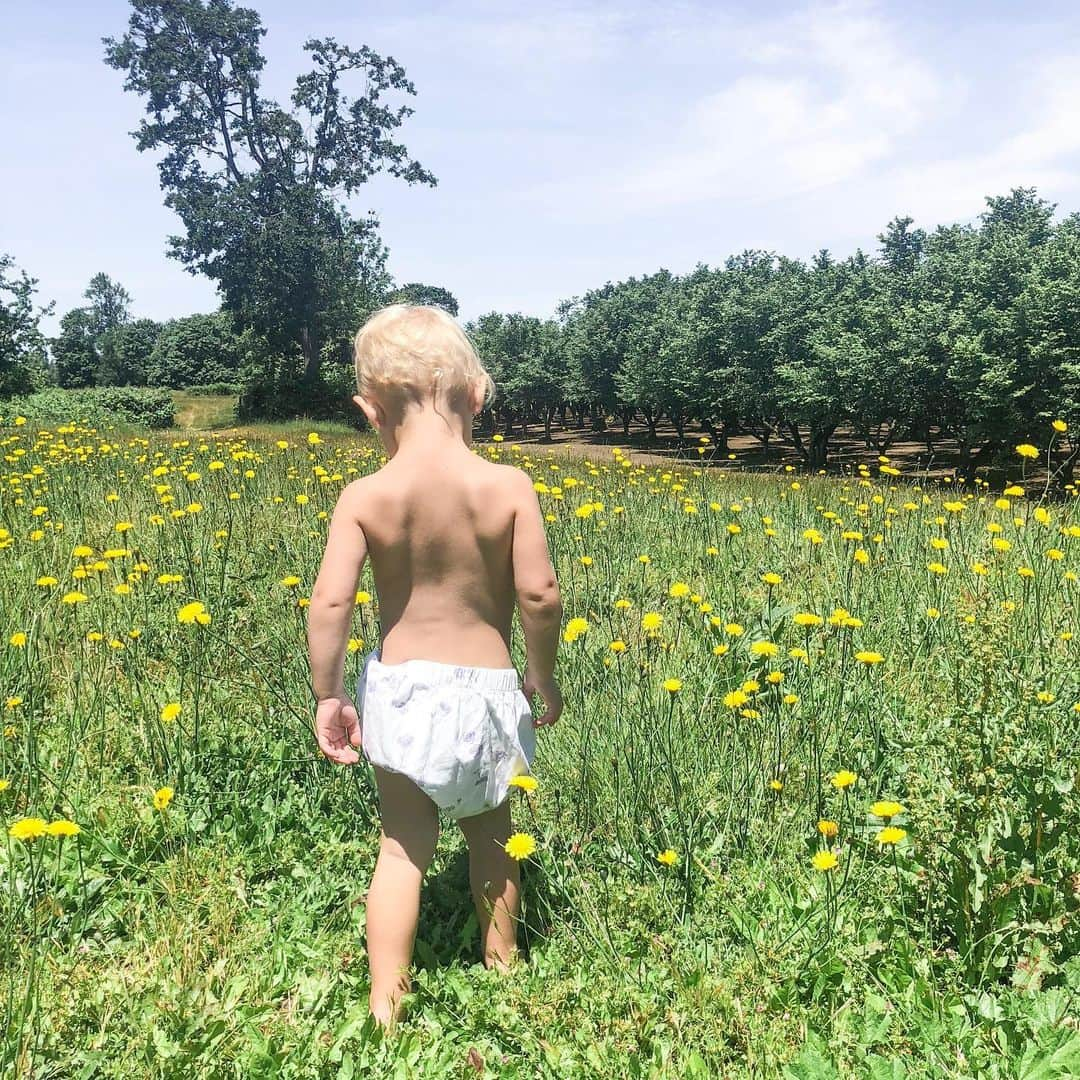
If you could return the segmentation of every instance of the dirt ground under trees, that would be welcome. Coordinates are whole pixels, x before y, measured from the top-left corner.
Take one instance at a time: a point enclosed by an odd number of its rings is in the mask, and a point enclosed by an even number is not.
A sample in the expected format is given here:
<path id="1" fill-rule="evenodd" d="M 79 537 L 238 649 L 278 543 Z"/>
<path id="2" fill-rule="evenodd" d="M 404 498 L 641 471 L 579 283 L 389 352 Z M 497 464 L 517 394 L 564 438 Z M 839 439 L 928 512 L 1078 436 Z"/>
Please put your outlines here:
<path id="1" fill-rule="evenodd" d="M 746 471 L 776 471 L 788 465 L 803 473 L 807 464 L 789 438 L 774 436 L 767 449 L 751 434 L 730 436 L 726 452 L 700 441 L 706 431 L 687 425 L 682 440 L 672 425 L 658 424 L 654 439 L 643 422 L 633 422 L 626 436 L 621 421 L 614 422 L 603 431 L 593 431 L 588 422 L 581 428 L 572 419 L 565 428 L 555 422 L 550 440 L 545 438 L 543 424 L 533 424 L 523 437 L 519 429 L 503 437 L 506 444 L 516 443 L 536 455 L 551 452 L 582 455 L 596 460 L 610 460 L 615 447 L 632 454 L 635 460 L 648 463 L 691 464 L 721 470 Z M 303 428 L 308 422 L 302 419 L 271 425 L 229 423 L 231 408 L 224 408 L 221 397 L 178 400 L 178 429 L 257 439 L 271 431 L 279 438 L 283 428 Z M 887 452 L 890 464 L 900 470 L 906 479 L 955 477 L 961 464 L 961 452 L 955 440 L 935 440 L 932 454 L 924 441 L 902 440 L 892 443 Z M 854 432 L 840 428 L 829 443 L 828 473 L 852 472 L 862 462 L 876 472 L 879 452 Z M 998 461 L 978 469 L 978 477 L 997 487 L 1021 480 L 1022 475 L 1031 484 L 1045 481 L 1045 462 L 1023 462 L 1018 458 L 1005 452 Z M 477 433 L 477 442 L 489 441 L 490 435 Z M 705 454 L 697 453 L 705 444 Z"/>
<path id="2" fill-rule="evenodd" d="M 709 443 L 704 454 L 698 454 L 699 440 L 708 433 L 687 427 L 682 441 L 673 427 L 660 425 L 653 440 L 644 424 L 631 425 L 629 437 L 625 436 L 620 422 L 599 433 L 571 425 L 564 429 L 554 426 L 551 440 L 544 439 L 543 427 L 538 425 L 523 437 L 519 433 L 505 436 L 505 443 L 516 443 L 536 453 L 553 450 L 609 460 L 615 447 L 633 453 L 634 460 L 655 463 L 680 461 L 719 469 L 773 471 L 788 465 L 805 472 L 806 462 L 788 438 L 773 437 L 766 452 L 760 441 L 750 435 L 729 436 L 726 454 Z M 937 479 L 955 476 L 962 460 L 956 441 L 944 439 L 935 441 L 932 454 L 924 441 L 898 440 L 887 449 L 888 461 L 909 479 L 921 476 Z M 878 451 L 853 432 L 840 428 L 830 442 L 827 473 L 851 472 L 861 463 L 869 465 L 876 474 Z M 979 478 L 996 485 L 1020 480 L 1022 472 L 1029 480 L 1046 474 L 1038 462 L 1027 462 L 1023 471 L 1019 457 L 1011 461 L 1006 453 L 1001 461 L 977 470 Z"/>

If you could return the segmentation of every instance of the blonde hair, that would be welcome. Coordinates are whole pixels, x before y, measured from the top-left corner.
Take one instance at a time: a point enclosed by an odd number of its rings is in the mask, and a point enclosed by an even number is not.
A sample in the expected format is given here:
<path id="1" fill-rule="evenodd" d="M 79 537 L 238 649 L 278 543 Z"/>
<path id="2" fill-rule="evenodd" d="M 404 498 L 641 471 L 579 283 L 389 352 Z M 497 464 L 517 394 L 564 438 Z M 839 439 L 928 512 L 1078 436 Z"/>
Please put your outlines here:
<path id="1" fill-rule="evenodd" d="M 356 334 L 354 345 L 358 392 L 366 398 L 373 392 L 378 397 L 420 402 L 441 393 L 455 408 L 467 407 L 469 393 L 478 381 L 484 384 L 484 402 L 491 400 L 495 390 L 495 383 L 484 367 L 467 335 L 448 313 L 437 307 L 393 303 L 373 313 Z"/>

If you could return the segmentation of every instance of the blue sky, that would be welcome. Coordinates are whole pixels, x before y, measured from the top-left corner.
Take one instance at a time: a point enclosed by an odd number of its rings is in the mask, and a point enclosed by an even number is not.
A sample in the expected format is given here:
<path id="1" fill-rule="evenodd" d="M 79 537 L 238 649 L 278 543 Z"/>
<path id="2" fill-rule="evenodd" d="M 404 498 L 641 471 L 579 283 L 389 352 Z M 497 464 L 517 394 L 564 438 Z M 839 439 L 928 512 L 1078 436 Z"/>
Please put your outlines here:
<path id="1" fill-rule="evenodd" d="M 741 3 L 369 3 L 362 0 L 254 0 L 266 28 L 264 92 L 284 100 L 304 65 L 303 40 L 323 35 L 395 56 L 416 85 L 415 112 L 399 133 L 411 152 L 440 179 L 434 190 L 379 177 L 350 205 L 379 213 L 394 278 L 442 284 L 459 297 L 465 319 L 491 309 L 551 315 L 558 301 L 600 284 L 664 267 L 679 273 L 751 246 L 805 258 L 823 246 L 839 254 L 875 246 L 875 236 L 894 214 L 910 214 L 923 226 L 976 217 L 987 195 L 1033 184 L 1063 212 L 1080 211 L 1080 9 L 1073 2 Z M 122 282 L 134 298 L 134 313 L 161 319 L 216 307 L 214 286 L 165 256 L 166 237 L 180 226 L 163 204 L 154 159 L 137 151 L 130 136 L 142 112 L 140 99 L 122 91 L 122 75 L 103 64 L 100 37 L 124 32 L 128 6 L 120 0 L 9 0 L 0 7 L 0 111 L 7 150 L 0 171 L 0 248 L 40 281 L 41 298 L 56 300 L 58 315 L 78 304 L 91 275 L 102 270 Z"/>

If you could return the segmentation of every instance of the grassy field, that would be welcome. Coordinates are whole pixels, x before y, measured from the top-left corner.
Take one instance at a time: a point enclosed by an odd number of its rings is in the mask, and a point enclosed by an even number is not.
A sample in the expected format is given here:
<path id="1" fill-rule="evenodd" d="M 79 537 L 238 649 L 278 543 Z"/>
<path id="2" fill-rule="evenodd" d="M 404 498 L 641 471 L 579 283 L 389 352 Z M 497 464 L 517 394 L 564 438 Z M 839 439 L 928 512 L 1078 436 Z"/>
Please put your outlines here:
<path id="1" fill-rule="evenodd" d="M 411 1014 L 395 1039 L 383 1040 L 368 1020 L 362 904 L 378 836 L 367 768 L 339 769 L 322 759 L 312 737 L 303 611 L 338 491 L 380 461 L 372 443 L 321 426 L 186 437 L 11 425 L 0 426 L 8 473 L 0 495 L 0 690 L 5 722 L 0 754 L 3 1075 L 43 1077 L 1011 1077 L 1047 1080 L 1080 1073 L 1078 922 L 1080 683 L 1077 642 L 1080 517 L 1074 492 L 1054 503 L 1025 488 L 918 488 L 873 460 L 846 479 L 740 474 L 639 463 L 618 452 L 598 462 L 495 442 L 478 451 L 531 471 L 545 510 L 568 618 L 560 665 L 567 715 L 539 741 L 536 794 L 517 794 L 516 824 L 539 842 L 525 869 L 524 963 L 506 977 L 479 968 L 461 838 L 448 826 L 424 896 Z M 348 686 L 378 634 L 368 578 L 359 585 Z"/>
<path id="2" fill-rule="evenodd" d="M 175 423 L 178 428 L 206 431 L 231 427 L 235 425 L 235 408 L 237 397 L 230 395 L 208 395 L 194 394 L 181 390 L 173 390 L 172 395 L 176 410 Z"/>

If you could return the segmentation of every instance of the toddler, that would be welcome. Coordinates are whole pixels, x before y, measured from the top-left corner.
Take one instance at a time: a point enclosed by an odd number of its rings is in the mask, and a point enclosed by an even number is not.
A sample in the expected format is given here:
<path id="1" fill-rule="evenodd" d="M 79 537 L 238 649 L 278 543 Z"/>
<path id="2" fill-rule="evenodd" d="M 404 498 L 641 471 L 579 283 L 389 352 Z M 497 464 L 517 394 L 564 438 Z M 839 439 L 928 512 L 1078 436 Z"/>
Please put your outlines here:
<path id="1" fill-rule="evenodd" d="M 373 314 L 355 337 L 355 364 L 359 392 L 353 399 L 378 433 L 389 459 L 379 471 L 345 486 L 332 513 L 325 551 L 308 607 L 308 641 L 319 747 L 327 758 L 342 764 L 356 764 L 360 745 L 375 770 L 382 829 L 379 854 L 367 897 L 366 928 L 371 977 L 370 1008 L 380 1024 L 391 1025 L 411 984 L 409 969 L 417 926 L 421 883 L 436 847 L 439 809 L 456 818 L 468 843 L 470 880 L 486 966 L 505 966 L 515 954 L 519 897 L 518 865 L 503 849 L 510 833 L 509 781 L 531 768 L 536 727 L 557 721 L 563 701 L 553 674 L 563 608 L 547 545 L 543 518 L 530 477 L 518 468 L 488 462 L 471 451 L 472 423 L 495 389 L 468 339 L 451 317 L 438 308 L 395 304 Z M 344 660 L 361 569 L 369 555 L 379 604 L 380 646 L 367 657 L 353 703 L 343 685 Z M 509 634 L 516 598 L 528 652 L 522 686 L 511 661 Z M 532 695 L 541 697 L 546 712 L 533 720 Z"/>

